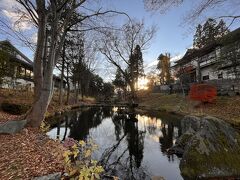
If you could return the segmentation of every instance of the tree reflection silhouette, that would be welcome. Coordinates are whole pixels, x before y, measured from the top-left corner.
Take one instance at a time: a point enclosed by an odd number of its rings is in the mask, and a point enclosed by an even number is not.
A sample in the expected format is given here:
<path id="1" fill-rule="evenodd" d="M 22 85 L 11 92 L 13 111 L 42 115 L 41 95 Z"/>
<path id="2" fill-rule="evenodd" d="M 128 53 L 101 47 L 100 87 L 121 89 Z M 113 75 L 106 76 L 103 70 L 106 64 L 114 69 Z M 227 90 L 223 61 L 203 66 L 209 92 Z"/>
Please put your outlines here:
<path id="1" fill-rule="evenodd" d="M 158 149 L 158 153 L 166 154 L 168 148 L 172 147 L 174 141 L 181 132 L 180 123 L 170 116 L 158 118 L 141 115 L 137 115 L 133 113 L 127 114 L 123 108 L 118 111 L 111 110 L 113 108 L 83 108 L 83 109 L 69 113 L 68 115 L 64 116 L 65 126 L 63 139 L 69 134 L 68 136 L 77 140 L 83 140 L 87 141 L 90 137 L 90 130 L 99 126 L 99 129 L 91 131 L 91 135 L 97 139 L 100 144 L 100 147 L 104 147 L 97 153 L 97 158 L 104 167 L 107 173 L 108 174 L 118 176 L 124 179 L 150 179 L 147 171 L 148 169 L 145 164 L 143 164 L 144 154 L 148 157 L 148 152 L 144 151 L 145 141 L 152 141 L 147 149 L 151 148 L 151 144 L 156 145 L 160 144 L 160 149 Z M 169 161 L 173 161 L 174 156 L 167 156 Z M 61 124 L 59 124 L 57 132 L 59 136 L 60 130 Z M 108 132 L 109 127 L 113 127 Z M 106 123 L 101 123 L 106 120 L 107 119 Z M 107 144 L 101 144 L 102 142 Z"/>
<path id="2" fill-rule="evenodd" d="M 114 125 L 115 131 L 116 141 L 119 141 L 120 140 L 120 136 L 122 132 L 123 123 L 122 121 L 127 118 L 125 116 L 127 115 L 121 114 L 115 114 L 114 116 L 113 114 L 112 121 Z"/>
<path id="3" fill-rule="evenodd" d="M 159 141 L 161 145 L 161 150 L 164 154 L 165 153 L 168 151 L 166 150 L 173 146 L 173 133 L 174 127 L 172 123 L 168 123 L 167 125 L 167 129 L 166 126 L 166 124 L 164 123 L 163 122 L 161 130 L 162 132 L 162 136 L 159 137 Z"/>
<path id="4" fill-rule="evenodd" d="M 98 126 L 102 122 L 103 116 L 101 109 L 97 109 L 91 108 L 90 109 L 81 111 L 79 114 L 76 111 L 70 118 L 70 127 L 69 125 L 70 130 L 69 137 L 73 138 L 77 140 L 88 140 L 89 131 L 90 129 Z"/>
<path id="5" fill-rule="evenodd" d="M 131 121 L 131 119 L 128 119 L 125 121 L 124 132 L 127 136 L 128 147 L 129 151 L 130 161 L 130 168 L 132 168 L 132 158 L 133 156 L 135 161 L 135 165 L 138 169 L 141 165 L 141 164 L 143 157 L 144 142 L 145 132 L 141 131 L 138 130 L 138 123 L 136 122 Z"/>

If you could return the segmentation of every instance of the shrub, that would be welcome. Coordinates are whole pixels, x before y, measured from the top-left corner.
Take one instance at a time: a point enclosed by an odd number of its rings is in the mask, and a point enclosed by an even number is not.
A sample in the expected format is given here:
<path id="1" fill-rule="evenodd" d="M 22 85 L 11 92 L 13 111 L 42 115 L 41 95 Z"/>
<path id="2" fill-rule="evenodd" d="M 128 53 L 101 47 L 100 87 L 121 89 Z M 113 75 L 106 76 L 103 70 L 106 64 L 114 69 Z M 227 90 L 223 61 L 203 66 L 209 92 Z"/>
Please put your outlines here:
<path id="1" fill-rule="evenodd" d="M 18 104 L 6 102 L 3 102 L 1 105 L 1 109 L 5 112 L 10 113 L 8 114 L 19 115 L 26 113 L 30 108 L 30 106 L 25 104 Z"/>
<path id="2" fill-rule="evenodd" d="M 100 179 L 100 175 L 104 170 L 102 166 L 98 165 L 97 161 L 91 159 L 92 152 L 96 150 L 97 146 L 91 142 L 85 143 L 84 141 L 80 141 L 78 142 L 71 138 L 67 138 L 64 143 L 64 147 L 68 148 L 68 150 L 64 152 L 63 156 L 64 156 L 65 167 L 65 171 L 69 176 L 70 179 L 74 179 L 76 178 L 80 180 L 93 179 Z"/>
<path id="3" fill-rule="evenodd" d="M 191 86 L 189 94 L 189 98 L 193 100 L 200 101 L 204 103 L 210 103 L 214 101 L 216 99 L 217 93 L 216 87 L 212 86 L 213 85 L 203 84 L 195 84 Z"/>

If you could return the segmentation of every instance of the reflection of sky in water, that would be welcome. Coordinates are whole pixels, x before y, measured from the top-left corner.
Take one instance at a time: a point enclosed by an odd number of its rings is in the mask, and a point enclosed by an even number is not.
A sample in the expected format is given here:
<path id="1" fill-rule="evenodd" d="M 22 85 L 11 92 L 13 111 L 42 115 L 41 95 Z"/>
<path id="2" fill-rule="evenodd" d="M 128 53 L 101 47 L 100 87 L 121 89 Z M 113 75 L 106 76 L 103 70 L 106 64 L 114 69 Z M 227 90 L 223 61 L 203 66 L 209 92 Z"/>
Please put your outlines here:
<path id="1" fill-rule="evenodd" d="M 48 136 L 53 139 L 57 139 L 57 127 L 56 127 L 52 129 L 48 132 L 47 133 Z M 64 135 L 66 128 L 64 127 L 60 127 L 60 131 L 59 138 L 61 141 L 64 137 Z M 67 128 L 67 132 L 66 137 L 70 136 L 69 135 L 70 130 L 71 129 Z"/>
<path id="2" fill-rule="evenodd" d="M 175 142 L 179 134 L 179 130 L 177 126 L 171 122 L 171 123 L 166 120 L 162 121 L 162 118 L 150 117 L 143 115 L 138 115 L 135 117 L 139 120 L 135 123 L 117 114 L 117 109 L 113 109 L 111 115 L 104 116 L 104 114 L 99 111 L 93 115 L 94 111 L 86 112 L 79 113 L 71 120 L 75 122 L 70 124 L 70 128 L 67 128 L 67 133 L 66 137 L 80 133 L 85 137 L 90 137 L 99 147 L 95 153 L 93 158 L 99 159 L 106 150 L 107 149 L 117 144 L 119 139 L 123 138 L 120 142 L 117 147 L 111 155 L 108 163 L 110 164 L 121 156 L 121 163 L 129 167 L 129 157 L 132 157 L 133 163 L 140 163 L 140 167 L 135 167 L 136 173 L 142 169 L 151 176 L 161 176 L 168 180 L 182 179 L 179 168 L 179 160 L 176 155 L 168 156 L 166 153 L 166 149 L 172 146 Z M 51 130 L 48 134 L 51 138 L 56 138 L 57 134 L 57 127 Z M 60 128 L 60 139 L 62 140 L 66 129 L 63 122 Z M 81 127 L 81 133 L 77 127 Z M 77 122 L 79 124 L 73 124 Z"/>

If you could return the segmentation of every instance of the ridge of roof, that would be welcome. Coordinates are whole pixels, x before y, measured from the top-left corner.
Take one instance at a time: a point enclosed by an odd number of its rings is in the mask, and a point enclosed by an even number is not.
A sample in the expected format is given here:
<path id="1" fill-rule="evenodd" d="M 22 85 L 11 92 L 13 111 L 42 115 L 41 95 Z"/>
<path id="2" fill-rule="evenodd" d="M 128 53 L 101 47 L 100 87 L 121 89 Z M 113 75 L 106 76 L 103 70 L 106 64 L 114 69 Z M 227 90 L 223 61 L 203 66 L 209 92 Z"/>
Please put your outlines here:
<path id="1" fill-rule="evenodd" d="M 2 40 L 4 41 L 0 41 L 0 44 L 6 43 L 12 47 L 17 53 L 21 55 L 24 59 L 25 60 L 31 65 L 33 65 L 33 61 L 32 61 L 25 55 L 19 50 L 8 40 Z"/>
<path id="2" fill-rule="evenodd" d="M 187 62 L 196 57 L 201 56 L 210 52 L 216 48 L 218 46 L 224 46 L 235 42 L 236 41 L 240 40 L 240 27 L 219 38 L 207 45 L 202 48 L 198 49 L 194 48 L 188 49 L 187 50 L 183 57 L 175 62 L 176 66 L 178 64 L 182 64 Z"/>

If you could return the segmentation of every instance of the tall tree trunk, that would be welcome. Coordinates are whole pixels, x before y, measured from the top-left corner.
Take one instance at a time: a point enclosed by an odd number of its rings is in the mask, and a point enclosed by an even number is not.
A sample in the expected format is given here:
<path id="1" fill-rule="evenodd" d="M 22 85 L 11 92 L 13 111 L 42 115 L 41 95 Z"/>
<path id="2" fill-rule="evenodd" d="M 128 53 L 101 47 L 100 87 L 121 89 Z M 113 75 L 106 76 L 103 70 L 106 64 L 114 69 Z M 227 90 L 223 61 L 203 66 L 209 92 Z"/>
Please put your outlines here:
<path id="1" fill-rule="evenodd" d="M 67 91 L 66 104 L 69 105 L 69 101 L 70 93 L 70 84 L 68 80 L 67 81 Z"/>
<path id="2" fill-rule="evenodd" d="M 76 92 L 74 93 L 75 95 L 74 103 L 77 103 L 78 101 L 78 93 L 77 82 L 75 82 L 74 91 Z"/>
<path id="3" fill-rule="evenodd" d="M 28 125 L 32 127 L 39 127 L 44 119 L 44 117 L 51 99 L 53 92 L 53 69 L 50 69 L 53 67 L 49 66 L 45 71 L 45 72 L 43 80 L 43 86 L 41 89 L 40 94 L 38 99 L 33 105 L 32 110 L 29 114 L 27 118 L 28 122 Z M 54 57 L 53 55 L 52 59 Z"/>
<path id="4" fill-rule="evenodd" d="M 134 103 L 136 97 L 135 92 L 135 88 L 134 81 L 132 81 L 128 84 L 130 85 L 131 95 L 131 100 L 130 98 L 132 104 L 133 103 Z"/>
<path id="5" fill-rule="evenodd" d="M 26 118 L 29 126 L 33 126 L 34 127 L 39 126 L 39 119 L 43 119 L 43 118 L 45 111 L 46 107 L 42 106 L 43 102 L 47 100 L 45 99 L 48 95 L 44 95 L 48 92 L 41 93 L 43 82 L 43 67 L 44 47 L 46 39 L 46 26 L 45 7 L 45 1 L 36 1 L 37 3 L 37 10 L 39 21 L 38 20 L 39 25 L 38 30 L 38 38 L 36 52 L 35 52 L 33 69 L 34 75 L 34 103 L 32 108 L 30 112 L 28 113 Z"/>
<path id="6" fill-rule="evenodd" d="M 67 62 L 67 78 L 66 76 L 67 84 L 67 95 L 66 104 L 69 105 L 70 89 L 70 85 L 69 78 L 69 65 Z"/>
<path id="7" fill-rule="evenodd" d="M 65 59 L 65 43 L 64 41 L 63 50 L 62 64 L 61 71 L 61 75 L 60 86 L 59 101 L 60 106 L 62 106 L 63 102 L 63 83 L 64 73 Z"/>
<path id="8" fill-rule="evenodd" d="M 57 17 L 51 24 L 51 35 L 50 37 L 51 41 L 52 41 L 48 52 L 44 52 L 44 48 L 43 46 L 45 41 L 40 38 L 46 39 L 45 33 L 46 27 L 46 19 L 44 19 L 42 24 L 40 25 L 39 23 L 38 38 L 38 43 L 42 43 L 38 46 L 42 47 L 37 53 L 41 52 L 40 57 L 41 55 L 41 59 L 36 59 L 40 61 L 38 62 L 34 62 L 35 67 L 36 67 L 35 71 L 37 71 L 36 76 L 39 78 L 35 79 L 34 79 L 36 84 L 39 83 L 38 80 L 42 80 L 40 84 L 42 85 L 40 87 L 39 85 L 35 87 L 35 93 L 37 93 L 37 96 L 35 96 L 35 101 L 30 112 L 27 117 L 28 123 L 29 126 L 34 127 L 39 127 L 44 119 L 47 109 L 53 94 L 53 71 L 55 64 L 57 56 L 57 47 L 56 49 L 57 43 L 56 44 L 57 38 L 57 19 L 58 21 Z M 43 69 L 42 63 L 43 57 L 43 53 L 48 53 L 48 59 L 46 63 L 46 67 L 44 67 L 44 74 L 39 73 L 41 72 L 39 71 Z M 45 9 L 45 5 L 43 10 L 42 11 L 46 10 Z M 36 54 L 36 58 L 37 56 L 39 54 Z M 36 1 L 39 2 L 41 1 Z M 43 2 L 42 0 L 41 3 Z M 37 69 L 40 68 L 42 69 Z"/>
<path id="9" fill-rule="evenodd" d="M 34 77 L 34 102 L 38 100 L 42 86 L 43 80 L 43 63 L 44 53 L 46 38 L 46 25 L 45 8 L 45 1 L 36 1 L 37 5 L 38 21 L 39 26 L 38 27 L 38 38 L 35 55 L 34 58 L 33 69 Z"/>

